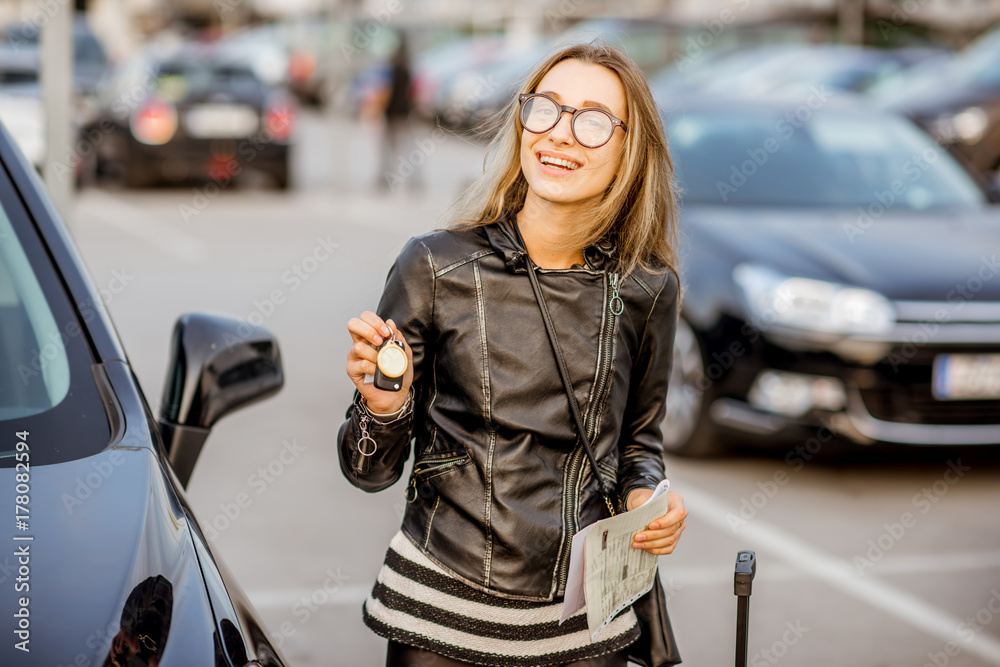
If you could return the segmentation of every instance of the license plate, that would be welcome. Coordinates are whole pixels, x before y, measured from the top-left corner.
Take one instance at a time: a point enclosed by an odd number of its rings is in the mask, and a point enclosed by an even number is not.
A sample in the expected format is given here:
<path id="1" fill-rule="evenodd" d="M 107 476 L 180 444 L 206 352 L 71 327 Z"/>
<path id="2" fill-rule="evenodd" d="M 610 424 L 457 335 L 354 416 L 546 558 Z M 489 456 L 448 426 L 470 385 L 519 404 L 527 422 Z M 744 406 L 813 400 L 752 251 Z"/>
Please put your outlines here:
<path id="1" fill-rule="evenodd" d="M 218 104 L 205 104 L 190 108 L 185 117 L 185 124 L 189 134 L 197 138 L 238 138 L 247 137 L 256 132 L 259 126 L 259 114 L 254 108 L 244 105 Z"/>
<path id="2" fill-rule="evenodd" d="M 1000 398 L 1000 354 L 943 354 L 935 357 L 933 369 L 933 396 L 939 400 L 961 400 L 994 399 Z"/>

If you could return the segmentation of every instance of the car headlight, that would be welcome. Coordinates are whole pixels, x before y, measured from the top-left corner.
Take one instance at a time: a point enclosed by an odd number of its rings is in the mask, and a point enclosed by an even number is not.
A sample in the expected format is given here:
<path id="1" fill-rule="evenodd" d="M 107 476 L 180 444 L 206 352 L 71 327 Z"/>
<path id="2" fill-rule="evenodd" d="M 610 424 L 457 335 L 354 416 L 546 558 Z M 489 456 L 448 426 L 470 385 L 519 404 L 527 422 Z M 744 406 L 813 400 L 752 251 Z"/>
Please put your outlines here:
<path id="1" fill-rule="evenodd" d="M 882 295 L 870 290 L 806 278 L 785 276 L 767 267 L 751 264 L 741 264 L 734 269 L 733 278 L 744 294 L 754 324 L 761 330 L 774 323 L 805 330 L 846 334 L 881 334 L 890 331 L 896 322 L 892 304 Z"/>
<path id="2" fill-rule="evenodd" d="M 949 142 L 961 141 L 967 144 L 975 144 L 982 138 L 989 125 L 989 115 L 982 107 L 973 106 L 954 114 L 944 114 L 935 119 L 932 124 L 933 133 L 940 139 Z"/>

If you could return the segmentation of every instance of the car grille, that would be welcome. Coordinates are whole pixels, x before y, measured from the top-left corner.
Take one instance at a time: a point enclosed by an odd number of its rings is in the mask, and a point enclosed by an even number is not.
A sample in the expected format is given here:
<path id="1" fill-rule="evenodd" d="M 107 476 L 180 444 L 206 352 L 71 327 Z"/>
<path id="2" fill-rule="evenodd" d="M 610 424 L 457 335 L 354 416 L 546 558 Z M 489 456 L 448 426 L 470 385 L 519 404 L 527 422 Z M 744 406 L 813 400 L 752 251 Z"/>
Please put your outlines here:
<path id="1" fill-rule="evenodd" d="M 872 417 L 884 421 L 919 424 L 958 425 L 1000 424 L 1000 400 L 938 400 L 932 394 L 932 378 L 933 358 L 940 353 L 997 353 L 1000 346 L 983 347 L 979 346 L 943 349 L 939 346 L 929 346 L 915 351 L 910 347 L 910 355 L 905 357 L 898 356 L 903 350 L 894 350 L 897 356 L 888 355 L 887 359 L 905 359 L 905 363 L 881 363 L 858 384 L 861 398 Z"/>

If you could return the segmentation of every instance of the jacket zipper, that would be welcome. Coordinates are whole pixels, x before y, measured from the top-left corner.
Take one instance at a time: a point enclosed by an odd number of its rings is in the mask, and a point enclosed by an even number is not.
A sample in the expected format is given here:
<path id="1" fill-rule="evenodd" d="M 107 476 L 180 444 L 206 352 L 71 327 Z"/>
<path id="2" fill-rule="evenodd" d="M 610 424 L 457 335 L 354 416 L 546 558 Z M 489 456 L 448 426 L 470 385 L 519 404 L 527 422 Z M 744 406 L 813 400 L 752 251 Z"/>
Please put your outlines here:
<path id="1" fill-rule="evenodd" d="M 585 422 L 588 437 L 592 440 L 596 429 L 596 416 L 598 412 L 598 406 L 604 393 L 610 373 L 611 351 L 617 316 L 623 312 L 623 303 L 619 294 L 618 273 L 613 273 L 609 277 L 605 292 L 605 324 L 598 351 L 600 363 L 592 404 L 588 406 L 588 412 Z M 578 487 L 579 470 L 585 454 L 582 440 L 578 440 L 577 446 L 571 454 L 567 465 L 568 471 L 563 492 L 567 501 L 564 516 L 564 538 L 557 582 L 565 582 L 568 575 L 572 537 L 578 530 L 577 521 L 579 488 Z M 600 475 L 599 471 L 594 471 L 595 476 Z"/>
<path id="2" fill-rule="evenodd" d="M 460 454 L 452 456 L 444 457 L 436 459 L 415 466 L 411 475 L 409 484 L 405 495 L 408 502 L 414 502 L 419 495 L 419 490 L 417 484 L 417 478 L 424 475 L 429 472 L 435 472 L 450 467 L 459 462 L 468 458 L 468 454 Z"/>

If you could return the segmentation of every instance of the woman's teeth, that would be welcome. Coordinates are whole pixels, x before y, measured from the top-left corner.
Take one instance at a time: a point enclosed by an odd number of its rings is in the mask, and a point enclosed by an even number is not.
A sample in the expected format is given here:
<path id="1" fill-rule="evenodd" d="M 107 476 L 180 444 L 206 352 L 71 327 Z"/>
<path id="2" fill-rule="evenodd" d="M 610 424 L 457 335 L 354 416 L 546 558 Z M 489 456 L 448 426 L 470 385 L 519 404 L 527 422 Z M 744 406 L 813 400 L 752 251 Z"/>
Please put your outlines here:
<path id="1" fill-rule="evenodd" d="M 573 162 L 566 160 L 549 156 L 543 155 L 539 158 L 542 164 L 573 170 L 577 169 L 579 165 Z"/>

